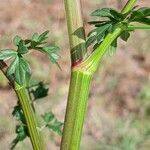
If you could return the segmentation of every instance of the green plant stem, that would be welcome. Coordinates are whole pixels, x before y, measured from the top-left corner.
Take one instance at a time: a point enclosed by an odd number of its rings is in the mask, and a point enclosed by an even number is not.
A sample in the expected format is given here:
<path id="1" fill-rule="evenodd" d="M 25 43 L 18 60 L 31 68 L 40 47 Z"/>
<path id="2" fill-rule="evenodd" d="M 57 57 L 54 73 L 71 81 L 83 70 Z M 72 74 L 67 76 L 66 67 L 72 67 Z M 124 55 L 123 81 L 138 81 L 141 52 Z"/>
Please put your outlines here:
<path id="1" fill-rule="evenodd" d="M 102 42 L 100 46 L 98 46 L 92 54 L 84 61 L 78 66 L 76 68 L 84 71 L 90 74 L 94 74 L 95 70 L 96 71 L 103 56 L 111 44 L 121 33 L 122 32 L 124 31 L 124 26 L 121 26 L 117 28 L 116 27 L 115 31 L 107 35 L 103 42 Z"/>
<path id="2" fill-rule="evenodd" d="M 76 67 L 78 68 L 76 69 L 80 68 L 80 70 L 82 70 L 92 74 L 96 71 L 103 56 L 111 44 L 123 31 L 127 29 L 127 26 L 123 24 L 120 24 L 113 32 L 108 34 L 105 38 L 103 42 L 99 45 L 89 57 Z M 122 10 L 122 13 L 126 13 L 132 9 L 134 7 L 135 3 L 138 0 L 128 0 L 127 4 L 125 6 Z"/>
<path id="3" fill-rule="evenodd" d="M 77 66 L 72 67 L 72 71 L 70 85 L 68 99 L 66 112 L 64 126 L 62 139 L 61 146 L 60 150 L 79 150 L 81 137 L 82 133 L 83 124 L 86 111 L 87 102 L 89 93 L 89 89 L 91 80 L 94 73 L 97 69 L 100 61 L 102 57 L 107 50 L 107 49 L 115 39 L 119 36 L 121 32 L 125 30 L 127 28 L 122 24 L 116 28 L 114 32 L 108 34 L 102 43 L 92 54 L 79 64 L 75 65 Z M 80 7 L 79 7 L 80 1 L 81 0 L 64 0 L 65 4 L 68 29 L 69 33 L 70 41 L 71 48 L 72 47 L 72 43 L 75 43 L 74 38 L 72 38 L 72 34 L 74 30 L 71 30 L 72 26 L 77 29 L 79 27 L 76 21 L 82 17 L 76 13 L 73 12 L 75 8 L 78 8 L 77 10 L 80 11 Z M 122 12 L 125 13 L 131 10 L 135 4 L 135 0 L 129 0 L 125 7 L 124 7 Z M 75 23 L 73 19 L 77 20 L 75 21 Z M 73 61 L 73 59 L 75 58 L 71 57 Z M 82 51 L 82 47 L 80 50 Z"/>
<path id="4" fill-rule="evenodd" d="M 28 93 L 25 86 L 21 86 L 15 83 L 11 78 L 12 77 L 8 77 L 6 72 L 7 70 L 7 65 L 2 61 L 0 61 L 0 69 L 9 81 L 11 86 L 12 86 L 17 96 L 22 109 L 25 117 L 29 133 L 29 134 L 33 148 L 35 150 L 43 150 L 45 149 L 44 146 L 43 140 L 38 130 L 37 131 L 38 125 L 36 119 L 36 117 L 31 105 Z"/>
<path id="5" fill-rule="evenodd" d="M 121 12 L 122 14 L 126 14 L 128 12 L 134 7 L 136 2 L 138 1 L 136 0 L 128 0 L 125 6 L 124 7 Z"/>
<path id="6" fill-rule="evenodd" d="M 81 136 L 83 124 L 85 116 L 86 109 L 89 91 L 90 83 L 91 79 L 91 75 L 78 71 L 72 71 L 70 85 L 68 100 L 66 113 L 65 120 L 65 124 L 63 132 L 63 136 L 61 146 L 61 150 L 78 150 L 80 145 Z"/>
<path id="7" fill-rule="evenodd" d="M 131 29 L 131 31 L 136 29 L 149 30 L 150 30 L 150 25 L 129 25 L 127 29 L 128 30 L 130 31 Z"/>
<path id="8" fill-rule="evenodd" d="M 83 59 L 83 58 L 86 54 L 86 50 L 84 46 L 85 40 L 85 33 L 83 25 L 82 15 L 81 10 L 81 5 L 80 0 L 64 0 L 64 3 L 66 12 L 66 16 L 68 31 L 70 45 L 71 53 L 71 58 L 72 64 L 76 63 L 76 61 Z"/>
<path id="9" fill-rule="evenodd" d="M 38 126 L 38 124 L 36 122 L 36 118 L 33 110 L 31 106 L 29 96 L 25 87 L 23 86 L 17 85 L 16 83 L 15 90 L 16 94 L 18 98 L 24 114 L 26 119 L 26 121 L 28 128 L 29 133 L 31 140 L 32 145 L 34 150 L 44 150 L 44 146 L 42 142 L 42 139 L 41 139 L 39 131 L 37 130 Z"/>

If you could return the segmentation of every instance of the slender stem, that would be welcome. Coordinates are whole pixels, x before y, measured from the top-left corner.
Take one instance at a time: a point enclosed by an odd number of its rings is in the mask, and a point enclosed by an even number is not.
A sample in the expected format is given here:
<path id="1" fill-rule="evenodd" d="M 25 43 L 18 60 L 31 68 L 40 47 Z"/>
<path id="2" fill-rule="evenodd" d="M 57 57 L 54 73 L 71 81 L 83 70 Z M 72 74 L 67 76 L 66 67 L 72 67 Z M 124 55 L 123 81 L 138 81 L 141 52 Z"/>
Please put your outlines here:
<path id="1" fill-rule="evenodd" d="M 15 87 L 15 91 L 21 105 L 24 115 L 25 116 L 28 129 L 32 145 L 34 150 L 44 150 L 44 146 L 42 142 L 43 142 L 41 138 L 40 133 L 37 129 L 38 125 L 36 121 L 36 117 L 33 110 L 31 105 L 30 102 L 29 96 L 25 87 L 24 86 L 16 85 Z"/>
<path id="2" fill-rule="evenodd" d="M 44 149 L 44 144 L 40 134 L 38 130 L 37 129 L 38 125 L 36 119 L 35 113 L 34 113 L 31 105 L 30 102 L 29 96 L 25 86 L 21 86 L 15 83 L 11 78 L 12 77 L 8 77 L 6 72 L 7 70 L 7 66 L 5 62 L 1 61 L 0 62 L 0 69 L 6 77 L 10 83 L 10 84 L 13 88 L 17 96 L 22 109 L 25 117 L 29 133 L 32 145 L 34 150 L 44 150 L 45 148 Z"/>
<path id="3" fill-rule="evenodd" d="M 84 45 L 85 41 L 85 33 L 83 25 L 81 9 L 81 5 L 80 0 L 64 0 L 65 9 L 66 11 L 66 15 L 68 31 L 70 45 L 71 53 L 71 57 L 72 65 L 73 65 L 77 62 L 81 60 L 82 60 L 86 53 L 86 50 Z"/>
<path id="4" fill-rule="evenodd" d="M 127 30 L 131 31 L 130 30 L 140 29 L 145 30 L 150 30 L 150 25 L 129 25 L 127 29 Z"/>
<path id="5" fill-rule="evenodd" d="M 134 7 L 136 2 L 138 1 L 136 0 L 128 0 L 125 6 L 124 7 L 121 12 L 122 14 L 126 14 L 128 12 Z"/>
<path id="6" fill-rule="evenodd" d="M 81 136 L 83 124 L 85 116 L 86 109 L 89 92 L 90 83 L 91 79 L 91 75 L 78 71 L 72 71 L 70 85 L 68 100 L 66 113 L 65 120 L 65 124 L 63 132 L 63 136 L 61 146 L 61 150 L 78 150 L 80 145 Z"/>

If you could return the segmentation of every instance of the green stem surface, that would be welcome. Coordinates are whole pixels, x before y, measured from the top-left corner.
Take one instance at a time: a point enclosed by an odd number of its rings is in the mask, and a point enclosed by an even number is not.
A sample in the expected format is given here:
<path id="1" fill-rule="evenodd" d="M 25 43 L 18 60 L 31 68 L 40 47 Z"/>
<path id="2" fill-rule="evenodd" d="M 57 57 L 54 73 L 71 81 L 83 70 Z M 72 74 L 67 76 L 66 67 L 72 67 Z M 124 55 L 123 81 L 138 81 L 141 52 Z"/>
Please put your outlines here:
<path id="1" fill-rule="evenodd" d="M 38 129 L 38 125 L 36 121 L 36 117 L 32 108 L 30 101 L 29 96 L 25 87 L 24 86 L 16 85 L 15 87 L 15 91 L 17 96 L 22 109 L 25 117 L 29 133 L 32 145 L 34 150 L 45 150 L 44 145 L 39 132 L 37 129 Z"/>
<path id="2" fill-rule="evenodd" d="M 127 30 L 131 31 L 129 30 L 134 30 L 138 29 L 142 30 L 140 29 L 145 30 L 150 30 L 150 25 L 129 25 L 127 29 Z"/>
<path id="3" fill-rule="evenodd" d="M 66 16 L 68 31 L 70 45 L 71 53 L 71 61 L 73 66 L 77 61 L 81 61 L 86 54 L 86 50 L 84 45 L 85 41 L 85 33 L 83 25 L 82 15 L 81 10 L 81 5 L 80 0 L 64 0 L 64 3 L 66 12 Z"/>
<path id="4" fill-rule="evenodd" d="M 80 145 L 82 129 L 86 111 L 87 103 L 89 92 L 90 83 L 91 79 L 91 75 L 78 71 L 73 71 L 71 75 L 71 77 L 69 93 L 67 107 L 65 119 L 65 124 L 63 132 L 63 136 L 61 146 L 61 150 L 78 150 Z"/>
<path id="5" fill-rule="evenodd" d="M 97 47 L 93 53 L 84 61 L 78 66 L 76 66 L 76 68 L 81 70 L 90 74 L 94 74 L 98 67 L 101 60 L 103 56 L 104 55 L 111 44 L 124 30 L 124 26 L 119 26 L 121 27 L 116 28 L 114 32 L 108 34 L 104 40 L 101 44 L 101 45 Z"/>
<path id="6" fill-rule="evenodd" d="M 80 146 L 80 142 L 82 133 L 83 124 L 85 116 L 88 97 L 89 93 L 90 83 L 93 75 L 97 69 L 101 60 L 107 49 L 116 38 L 127 28 L 124 24 L 120 24 L 115 30 L 115 31 L 107 35 L 106 37 L 100 46 L 88 57 L 86 57 L 86 50 L 84 50 L 84 57 L 82 54 L 82 58 L 86 58 L 80 63 L 75 65 L 72 69 L 70 85 L 68 99 L 66 112 L 64 126 L 62 139 L 61 146 L 60 150 L 79 150 Z M 80 0 L 64 0 L 64 2 L 66 10 L 66 14 L 70 43 L 70 47 L 72 48 L 77 46 L 79 44 L 73 36 L 74 31 L 79 28 L 82 23 L 81 19 Z M 137 0 L 129 0 L 126 5 L 123 9 L 122 13 L 126 13 L 132 9 L 136 1 Z M 77 57 L 72 55 L 71 59 L 74 64 L 74 60 Z M 78 53 L 83 52 L 83 48 L 79 47 L 80 52 Z M 79 21 L 80 25 L 78 23 L 78 19 Z M 71 52 L 72 54 L 72 50 L 71 48 Z"/>
<path id="7" fill-rule="evenodd" d="M 26 119 L 26 121 L 28 128 L 29 133 L 32 145 L 34 150 L 44 150 L 44 146 L 42 142 L 43 142 L 40 135 L 39 131 L 37 130 L 38 126 L 37 122 L 36 121 L 36 117 L 32 108 L 30 101 L 29 96 L 25 87 L 24 86 L 16 85 L 15 87 L 15 91 L 21 106 Z"/>
<path id="8" fill-rule="evenodd" d="M 126 4 L 122 10 L 121 13 L 124 14 L 125 14 L 131 10 L 135 5 L 137 1 L 138 0 L 128 0 Z"/>

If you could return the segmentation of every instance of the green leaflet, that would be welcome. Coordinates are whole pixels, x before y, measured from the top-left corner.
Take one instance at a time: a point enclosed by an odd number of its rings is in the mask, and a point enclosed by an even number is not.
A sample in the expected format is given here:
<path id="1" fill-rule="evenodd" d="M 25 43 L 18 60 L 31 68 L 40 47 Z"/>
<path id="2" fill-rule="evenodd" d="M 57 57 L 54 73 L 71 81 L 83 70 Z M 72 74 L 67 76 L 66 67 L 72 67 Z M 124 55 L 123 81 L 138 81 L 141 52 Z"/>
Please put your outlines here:
<path id="1" fill-rule="evenodd" d="M 40 34 L 38 38 L 39 42 L 41 42 L 46 41 L 44 40 L 48 38 L 48 35 L 49 31 L 46 31 L 44 32 L 41 34 Z"/>
<path id="2" fill-rule="evenodd" d="M 87 40 L 85 44 L 86 48 L 87 48 L 96 41 L 96 35 L 92 35 L 94 36 L 90 36 Z"/>
<path id="3" fill-rule="evenodd" d="M 14 108 L 14 109 L 12 113 L 13 116 L 15 116 L 17 121 L 21 121 L 23 124 L 26 124 L 25 117 L 22 110 L 20 105 L 18 103 Z"/>
<path id="4" fill-rule="evenodd" d="M 97 38 L 97 43 L 100 43 L 105 36 L 107 30 L 108 32 L 109 28 L 113 25 L 110 23 L 108 23 L 104 25 L 97 28 L 97 36 L 96 34 Z"/>
<path id="5" fill-rule="evenodd" d="M 46 54 L 52 63 L 56 63 L 59 66 L 58 62 L 57 62 L 60 57 L 58 54 L 58 52 L 59 48 L 55 46 L 44 46 L 43 44 L 47 43 L 45 41 L 48 37 L 49 30 L 44 32 L 40 34 L 36 33 L 33 34 L 31 39 L 22 39 L 20 36 L 16 35 L 13 40 L 14 45 L 17 47 L 17 50 L 15 51 L 11 49 L 5 49 L 0 51 L 0 60 L 7 61 L 5 60 L 13 59 L 9 66 L 8 67 L 7 71 L 7 75 L 12 77 L 19 85 L 27 85 L 30 79 L 31 75 L 31 70 L 30 65 L 26 59 L 24 58 L 24 54 L 26 54 L 30 51 L 28 50 L 38 50 L 43 53 Z"/>
<path id="6" fill-rule="evenodd" d="M 20 57 L 17 56 L 8 68 L 7 72 L 8 76 L 12 76 L 13 75 L 15 79 L 16 82 L 20 85 L 28 84 L 27 83 L 29 76 L 31 76 L 31 69 L 29 64 L 24 58 Z"/>
<path id="7" fill-rule="evenodd" d="M 123 41 L 127 42 L 128 38 L 130 37 L 130 33 L 128 31 L 124 31 L 120 36 L 120 37 Z"/>
<path id="8" fill-rule="evenodd" d="M 142 18 L 149 17 L 150 15 L 150 8 L 146 7 L 142 7 L 142 8 L 137 9 L 139 10 L 132 11 L 131 15 L 130 16 L 129 21 L 135 21 Z"/>
<path id="9" fill-rule="evenodd" d="M 38 33 L 34 33 L 31 40 L 31 46 L 34 47 L 38 45 L 44 44 L 43 43 L 48 37 L 48 35 L 49 31 L 47 31 L 43 32 L 43 33 L 39 35 Z"/>
<path id="10" fill-rule="evenodd" d="M 45 113 L 42 117 L 46 124 L 47 124 L 52 121 L 55 117 L 53 113 L 51 112 L 47 112 L 49 113 Z"/>
<path id="11" fill-rule="evenodd" d="M 28 75 L 31 75 L 31 71 L 29 70 L 31 70 L 29 65 L 27 61 L 21 57 L 21 59 L 20 57 L 16 66 L 15 72 L 14 73 L 16 82 L 20 84 L 20 85 L 27 84 L 27 81 Z"/>
<path id="12" fill-rule="evenodd" d="M 93 44 L 93 50 L 94 50 L 102 43 L 104 38 L 110 33 L 114 31 L 116 28 L 117 27 L 121 25 L 121 24 L 124 25 L 124 32 L 120 35 L 119 35 L 122 40 L 126 41 L 128 40 L 130 36 L 130 32 L 134 30 L 129 30 L 127 29 L 129 24 L 133 22 L 137 22 L 139 23 L 146 24 L 150 25 L 150 17 L 149 19 L 150 13 L 150 8 L 146 7 L 143 7 L 138 9 L 136 5 L 134 8 L 127 13 L 126 14 L 122 14 L 119 12 L 111 8 L 104 8 L 95 10 L 91 15 L 92 16 L 100 17 L 100 19 L 95 21 L 91 21 L 88 23 L 95 26 L 95 28 L 91 31 L 89 32 L 88 37 L 86 41 L 86 47 L 88 47 Z M 108 50 L 110 55 L 113 55 L 116 50 L 117 46 L 117 41 L 114 41 Z M 107 19 L 103 18 L 106 17 L 107 17 Z"/>
<path id="13" fill-rule="evenodd" d="M 14 45 L 18 46 L 20 41 L 22 40 L 20 36 L 16 35 L 13 40 Z"/>
<path id="14" fill-rule="evenodd" d="M 49 113 L 44 113 L 46 114 L 42 115 L 42 117 L 45 123 L 45 126 L 49 129 L 55 132 L 60 135 L 62 134 L 62 127 L 63 123 L 62 123 L 56 119 L 53 113 L 51 112 L 47 112 Z"/>
<path id="15" fill-rule="evenodd" d="M 46 54 L 51 61 L 52 63 L 56 63 L 57 61 L 60 57 L 57 53 L 59 50 L 59 48 L 54 46 L 52 47 L 53 46 L 49 47 L 43 47 L 45 48 L 41 49 L 43 53 L 44 52 Z"/>
<path id="16" fill-rule="evenodd" d="M 0 53 L 0 60 L 6 61 L 7 60 L 12 59 L 10 58 L 15 58 L 17 54 L 17 52 L 11 49 L 3 49 L 5 50 L 1 50 Z"/>
<path id="17" fill-rule="evenodd" d="M 96 43 L 100 43 L 102 41 L 106 34 L 106 31 L 108 31 L 112 25 L 112 24 L 108 22 L 109 23 L 104 24 L 99 27 L 95 28 L 93 31 L 88 34 L 89 36 L 86 42 L 86 47 L 88 47 L 92 44 L 96 42 Z"/>
<path id="18" fill-rule="evenodd" d="M 138 8 L 140 9 L 136 10 L 144 14 L 144 17 L 150 16 L 150 8 L 146 7 L 141 7 L 143 8 Z"/>
<path id="19" fill-rule="evenodd" d="M 52 123 L 54 124 L 47 124 L 47 127 L 53 131 L 60 135 L 62 135 L 62 130 L 61 130 L 63 123 L 62 123 L 57 120 L 56 120 Z"/>
<path id="20" fill-rule="evenodd" d="M 27 53 L 28 52 L 28 48 L 25 44 L 23 40 L 21 40 L 18 44 L 18 51 L 17 49 L 18 54 L 21 54 L 22 55 Z"/>
<path id="21" fill-rule="evenodd" d="M 38 42 L 39 34 L 38 33 L 34 33 L 32 36 L 32 41 L 37 42 Z"/>
<path id="22" fill-rule="evenodd" d="M 17 55 L 14 60 L 10 65 L 7 70 L 7 75 L 10 76 L 14 74 L 17 64 L 19 60 L 17 59 L 19 59 Z"/>
<path id="23" fill-rule="evenodd" d="M 98 9 L 91 13 L 91 16 L 106 17 L 110 18 L 111 19 L 119 20 L 123 18 L 123 15 L 117 11 L 111 8 L 101 8 L 103 9 Z"/>
<path id="24" fill-rule="evenodd" d="M 144 24 L 150 25 L 150 18 L 139 18 L 134 21 Z"/>
<path id="25" fill-rule="evenodd" d="M 48 89 L 43 82 L 39 82 L 37 87 L 36 88 L 31 90 L 30 92 L 32 93 L 34 98 L 32 99 L 35 100 L 40 99 L 47 96 L 48 94 L 49 87 Z"/>
<path id="26" fill-rule="evenodd" d="M 29 137 L 28 132 L 28 130 L 26 125 L 22 124 L 18 125 L 16 127 L 16 134 L 17 134 L 16 138 L 12 141 L 11 146 L 11 148 L 9 149 L 13 150 L 19 142 L 23 141 L 28 135 Z"/>

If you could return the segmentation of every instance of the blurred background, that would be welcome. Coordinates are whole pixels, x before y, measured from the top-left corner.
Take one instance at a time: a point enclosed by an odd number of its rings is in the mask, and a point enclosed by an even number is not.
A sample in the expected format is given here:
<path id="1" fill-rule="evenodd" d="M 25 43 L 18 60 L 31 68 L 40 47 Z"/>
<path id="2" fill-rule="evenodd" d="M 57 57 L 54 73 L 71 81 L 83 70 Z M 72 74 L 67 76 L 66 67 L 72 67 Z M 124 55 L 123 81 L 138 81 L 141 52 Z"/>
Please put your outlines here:
<path id="1" fill-rule="evenodd" d="M 81 146 L 81 150 L 149 150 L 150 144 L 150 60 L 150 31 L 136 31 L 130 38 L 128 44 L 127 44 L 120 40 L 118 49 L 115 55 L 111 57 L 107 54 L 103 60 L 98 71 L 96 73 L 92 83 L 86 119 L 85 121 Z M 62 68 L 62 72 L 56 65 L 49 63 L 48 59 L 43 55 L 35 53 L 30 53 L 28 59 L 31 63 L 34 79 L 48 83 L 49 87 L 49 96 L 41 100 L 36 102 L 37 113 L 41 114 L 47 111 L 52 111 L 62 123 L 63 121 L 65 113 L 66 102 L 69 84 L 70 72 L 70 64 L 68 38 L 64 13 L 63 0 L 0 0 L 0 49 L 13 47 L 12 42 L 13 37 L 17 34 L 24 38 L 29 37 L 35 32 L 39 32 L 40 33 L 46 30 L 50 30 L 49 41 L 52 45 L 57 45 L 61 48 L 60 52 L 61 58 L 59 62 Z M 0 73 L 0 150 L 9 150 L 11 141 L 15 138 L 15 126 L 17 122 L 15 120 L 11 115 L 13 108 L 16 104 L 16 98 L 14 93 L 10 88 L 4 76 Z M 88 16 L 94 9 L 104 7 L 112 7 L 120 10 L 126 1 L 127 0 L 82 0 L 83 14 L 87 34 L 91 27 L 86 23 L 93 19 Z M 47 144 L 47 150 L 59 150 L 59 148 L 61 137 L 53 132 L 45 131 L 45 140 Z M 32 150 L 29 139 L 26 139 L 25 141 L 17 145 L 16 150 Z M 138 1 L 138 5 L 143 6 L 150 6 L 149 0 L 142 1 Z"/>

